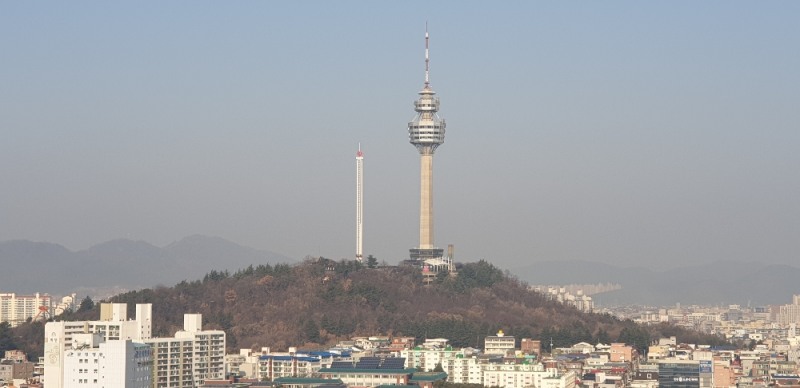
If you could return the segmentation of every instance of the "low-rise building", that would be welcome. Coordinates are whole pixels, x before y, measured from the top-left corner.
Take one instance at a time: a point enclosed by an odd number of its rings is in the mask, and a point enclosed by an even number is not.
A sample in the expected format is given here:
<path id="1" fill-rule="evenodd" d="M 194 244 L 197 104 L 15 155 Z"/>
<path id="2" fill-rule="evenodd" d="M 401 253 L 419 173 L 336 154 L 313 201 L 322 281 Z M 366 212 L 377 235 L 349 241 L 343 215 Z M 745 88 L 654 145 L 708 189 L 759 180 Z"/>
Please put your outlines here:
<path id="1" fill-rule="evenodd" d="M 575 375 L 572 371 L 561 374 L 554 368 L 546 368 L 542 363 L 530 364 L 504 363 L 502 364 L 489 364 L 483 365 L 483 386 L 502 387 L 507 387 L 511 388 L 516 387 L 528 387 L 533 386 L 539 388 L 571 388 L 575 386 Z"/>
<path id="2" fill-rule="evenodd" d="M 401 357 L 386 358 L 382 359 L 371 357 L 363 357 L 356 363 L 341 361 L 337 361 L 332 364 L 330 368 L 321 368 L 319 371 L 320 376 L 325 379 L 339 379 L 345 384 L 349 386 L 366 387 L 373 387 L 381 385 L 408 385 L 412 375 L 417 370 L 413 368 L 404 368 L 405 360 Z"/>
<path id="3" fill-rule="evenodd" d="M 502 330 L 499 330 L 496 336 L 489 336 L 485 337 L 484 352 L 486 354 L 506 355 L 510 353 L 513 354 L 516 345 L 514 336 L 506 336 Z"/>

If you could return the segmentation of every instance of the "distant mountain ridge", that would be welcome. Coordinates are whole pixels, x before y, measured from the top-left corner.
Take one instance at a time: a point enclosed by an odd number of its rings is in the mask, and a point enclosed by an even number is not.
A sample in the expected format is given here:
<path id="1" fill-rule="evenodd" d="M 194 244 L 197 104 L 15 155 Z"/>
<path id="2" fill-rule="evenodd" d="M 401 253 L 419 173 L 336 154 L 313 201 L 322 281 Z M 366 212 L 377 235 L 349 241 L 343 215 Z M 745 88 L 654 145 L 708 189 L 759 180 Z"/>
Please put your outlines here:
<path id="1" fill-rule="evenodd" d="M 790 303 L 792 295 L 800 293 L 800 268 L 788 265 L 751 263 L 732 261 L 721 261 L 660 271 L 637 267 L 620 267 L 608 264 L 584 261 L 548 261 L 510 269 L 519 278 L 532 284 L 558 284 L 610 282 L 621 284 L 623 289 L 593 296 L 597 305 L 627 305 L 634 304 L 658 306 L 666 306 L 678 303 L 711 305 L 742 304 L 764 305 Z"/>
<path id="2" fill-rule="evenodd" d="M 58 294 L 95 289 L 133 289 L 163 285 L 173 285 L 183 280 L 192 280 L 201 278 L 212 269 L 233 271 L 251 265 L 295 262 L 291 258 L 274 252 L 249 248 L 221 238 L 198 235 L 192 235 L 161 248 L 146 242 L 126 239 L 118 239 L 98 244 L 84 250 L 72 251 L 58 244 L 20 240 L 0 241 L 0 292 L 30 293 L 35 292 Z"/>

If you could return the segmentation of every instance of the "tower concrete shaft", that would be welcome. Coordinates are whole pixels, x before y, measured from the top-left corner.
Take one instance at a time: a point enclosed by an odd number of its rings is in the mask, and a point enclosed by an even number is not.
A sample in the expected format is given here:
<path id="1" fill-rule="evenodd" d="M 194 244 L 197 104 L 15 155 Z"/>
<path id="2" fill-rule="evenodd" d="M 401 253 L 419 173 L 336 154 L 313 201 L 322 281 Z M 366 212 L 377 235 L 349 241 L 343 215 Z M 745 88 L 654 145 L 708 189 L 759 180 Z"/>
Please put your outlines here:
<path id="1" fill-rule="evenodd" d="M 433 217 L 433 153 L 420 155 L 420 225 L 419 238 L 419 249 L 430 249 L 434 248 L 433 244 L 434 240 Z"/>
<path id="2" fill-rule="evenodd" d="M 410 250 L 411 260 L 422 260 L 432 258 L 442 258 L 443 250 L 435 247 L 434 240 L 433 205 L 433 156 L 436 149 L 444 143 L 446 122 L 438 116 L 439 100 L 430 85 L 429 68 L 429 36 L 426 30 L 425 39 L 425 79 L 423 88 L 419 93 L 419 97 L 414 104 L 417 115 L 412 121 L 408 123 L 409 139 L 410 143 L 416 147 L 420 155 L 420 239 L 418 247 Z"/>

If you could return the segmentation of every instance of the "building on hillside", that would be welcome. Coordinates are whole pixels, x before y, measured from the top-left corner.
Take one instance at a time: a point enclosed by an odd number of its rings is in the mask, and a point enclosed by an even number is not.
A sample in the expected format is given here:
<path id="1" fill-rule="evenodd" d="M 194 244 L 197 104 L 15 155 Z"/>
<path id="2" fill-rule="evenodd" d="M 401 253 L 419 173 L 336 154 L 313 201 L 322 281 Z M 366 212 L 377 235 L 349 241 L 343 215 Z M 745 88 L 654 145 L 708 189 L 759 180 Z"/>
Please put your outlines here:
<path id="1" fill-rule="evenodd" d="M 513 354 L 515 349 L 515 336 L 506 336 L 502 330 L 499 330 L 496 336 L 489 336 L 485 337 L 484 354 L 492 354 L 505 356 L 509 354 Z"/>
<path id="2" fill-rule="evenodd" d="M 233 376 L 238 378 L 245 377 L 253 377 L 257 374 L 253 373 L 247 374 L 251 372 L 246 366 L 252 354 L 252 349 L 240 349 L 239 354 L 226 354 L 224 362 L 225 368 L 225 376 Z M 256 369 L 250 368 L 254 371 Z"/>
<path id="3" fill-rule="evenodd" d="M 0 384 L 2 384 L 9 381 L 13 381 L 13 363 L 3 359 L 0 363 Z"/>
<path id="4" fill-rule="evenodd" d="M 783 325 L 788 325 L 794 323 L 800 323 L 800 295 L 793 295 L 792 304 L 782 305 L 779 307 L 779 311 L 777 315 L 777 322 Z"/>
<path id="5" fill-rule="evenodd" d="M 301 377 L 310 377 L 319 370 L 321 369 L 321 363 L 320 358 L 306 356 L 284 355 L 263 355 L 259 357 L 258 370 L 258 377 L 262 380 L 269 380 L 273 381 L 278 378 Z"/>
<path id="6" fill-rule="evenodd" d="M 448 375 L 448 381 L 450 382 L 464 384 L 483 384 L 483 370 L 479 359 L 474 355 L 463 355 L 465 356 L 457 355 L 454 357 L 445 359 L 442 363 L 442 368 Z"/>
<path id="7" fill-rule="evenodd" d="M 0 361 L 0 382 L 9 381 L 16 379 L 21 379 L 26 380 L 32 378 L 34 374 L 34 363 L 26 361 L 20 362 L 5 359 Z"/>
<path id="8" fill-rule="evenodd" d="M 50 315 L 52 312 L 52 299 L 50 295 L 37 293 L 30 295 L 18 295 L 14 293 L 0 293 L 0 322 L 8 322 L 12 328 L 24 323 L 28 319 L 40 317 L 44 314 Z"/>
<path id="9" fill-rule="evenodd" d="M 455 349 L 449 346 L 441 349 L 417 347 L 413 349 L 402 350 L 399 355 L 406 360 L 405 368 L 414 368 L 421 371 L 433 371 L 437 366 L 441 366 L 448 376 L 448 381 L 452 383 L 475 384 L 482 384 L 482 371 L 477 356 L 465 349 Z"/>
<path id="10" fill-rule="evenodd" d="M 592 345 L 588 343 L 584 342 L 580 342 L 580 343 L 575 344 L 570 348 L 570 352 L 573 353 L 583 354 L 587 354 L 591 353 L 595 351 L 595 347 Z"/>
<path id="11" fill-rule="evenodd" d="M 444 338 L 434 338 L 432 339 L 425 339 L 421 346 L 422 348 L 431 349 L 441 349 L 445 348 L 449 346 L 448 344 L 449 340 Z"/>
<path id="12" fill-rule="evenodd" d="M 714 361 L 713 372 L 713 382 L 714 388 L 728 388 L 736 386 L 736 374 L 734 370 L 729 362 L 718 361 Z"/>
<path id="13" fill-rule="evenodd" d="M 767 377 L 776 374 L 783 374 L 790 375 L 798 373 L 798 367 L 796 363 L 791 361 L 759 360 L 761 361 L 753 361 L 752 367 L 751 376 L 756 377 Z"/>
<path id="14" fill-rule="evenodd" d="M 653 345 L 648 347 L 647 358 L 648 361 L 654 361 L 667 358 L 671 355 L 671 349 L 669 345 Z"/>
<path id="15" fill-rule="evenodd" d="M 28 361 L 26 354 L 20 350 L 6 350 L 4 356 L 0 361 L 0 383 L 5 382 L 9 382 L 16 379 L 23 380 L 27 380 L 33 377 L 34 373 L 35 364 Z"/>
<path id="16" fill-rule="evenodd" d="M 394 337 L 389 345 L 389 349 L 393 351 L 399 351 L 403 349 L 409 349 L 413 348 L 416 340 L 415 337 Z"/>
<path id="17" fill-rule="evenodd" d="M 60 302 L 54 304 L 52 310 L 52 315 L 57 316 L 62 314 L 68 312 L 74 311 L 77 300 L 77 294 L 73 293 L 72 294 L 62 297 Z"/>
<path id="18" fill-rule="evenodd" d="M 525 354 L 535 354 L 538 360 L 541 358 L 541 340 L 535 340 L 528 338 L 522 338 L 521 343 L 520 350 Z"/>
<path id="19" fill-rule="evenodd" d="M 451 347 L 440 348 L 426 348 L 419 346 L 412 349 L 404 349 L 398 354 L 406 360 L 405 367 L 425 371 L 429 371 L 434 369 L 446 359 L 453 358 L 459 355 L 463 357 L 467 352 L 463 349 L 455 349 Z"/>
<path id="20" fill-rule="evenodd" d="M 24 362 L 28 361 L 27 355 L 21 350 L 16 349 L 14 350 L 5 350 L 3 360 L 8 360 L 14 362 Z"/>
<path id="21" fill-rule="evenodd" d="M 352 345 L 362 350 L 369 350 L 381 348 L 388 346 L 390 342 L 390 337 L 386 336 L 371 336 L 369 337 L 355 337 L 351 338 Z M 342 341 L 341 343 L 346 341 Z"/>
<path id="22" fill-rule="evenodd" d="M 151 348 L 146 344 L 129 340 L 112 340 L 106 341 L 99 333 L 83 333 L 74 335 L 72 346 L 64 354 L 64 365 L 63 382 L 65 387 L 75 387 L 98 388 L 106 387 L 133 388 L 150 388 L 152 375 L 151 364 Z"/>
<path id="23" fill-rule="evenodd" d="M 285 388 L 346 388 L 347 386 L 339 379 L 328 379 L 304 377 L 282 377 L 272 381 L 278 386 Z"/>
<path id="24" fill-rule="evenodd" d="M 713 386 L 710 383 L 706 385 L 701 384 L 701 374 L 700 361 L 692 360 L 673 359 L 667 359 L 659 360 L 658 365 L 659 365 L 658 374 L 659 388 L 709 388 Z M 713 369 L 707 372 L 713 373 Z"/>
<path id="25" fill-rule="evenodd" d="M 635 361 L 636 354 L 636 350 L 631 346 L 627 345 L 624 343 L 612 343 L 610 350 L 610 362 L 631 362 Z"/>
<path id="26" fill-rule="evenodd" d="M 351 353 L 335 351 L 318 351 L 298 352 L 296 348 L 290 347 L 289 352 L 282 352 L 272 353 L 269 347 L 262 347 L 261 352 L 254 352 L 249 349 L 240 349 L 239 353 L 226 355 L 225 360 L 226 376 L 232 376 L 242 378 L 249 378 L 261 380 L 269 379 L 270 381 L 283 377 L 311 377 L 317 375 L 317 371 L 322 368 L 328 368 L 336 361 L 347 361 L 351 363 L 353 358 Z"/>
<path id="27" fill-rule="evenodd" d="M 523 387 L 552 388 L 575 388 L 576 375 L 572 372 L 567 372 L 559 375 L 557 368 L 546 368 L 542 363 L 530 364 L 516 364 L 505 363 L 501 364 L 489 364 L 483 365 L 483 385 L 486 386 L 506 388 Z"/>
<path id="28" fill-rule="evenodd" d="M 646 364 L 640 364 L 633 376 L 632 380 L 637 381 L 658 381 L 658 375 L 659 365 L 655 363 L 648 363 Z"/>
<path id="29" fill-rule="evenodd" d="M 548 299 L 556 301 L 560 303 L 574 307 L 580 311 L 587 312 L 592 312 L 594 309 L 594 303 L 591 297 L 583 293 L 583 290 L 577 290 L 575 295 L 571 293 L 564 287 L 549 287 L 545 288 L 541 286 L 530 286 L 528 289 L 542 293 Z"/>
<path id="30" fill-rule="evenodd" d="M 349 386 L 366 387 L 373 387 L 381 385 L 408 385 L 412 375 L 416 370 L 412 368 L 405 368 L 405 359 L 401 357 L 382 358 L 372 357 L 362 357 L 355 363 L 343 361 L 334 361 L 330 368 L 320 368 L 319 375 L 324 379 L 339 379 L 345 384 Z"/>
<path id="31" fill-rule="evenodd" d="M 408 382 L 413 386 L 421 388 L 433 388 L 435 383 L 441 381 L 447 381 L 448 377 L 447 373 L 441 372 L 414 372 Z"/>

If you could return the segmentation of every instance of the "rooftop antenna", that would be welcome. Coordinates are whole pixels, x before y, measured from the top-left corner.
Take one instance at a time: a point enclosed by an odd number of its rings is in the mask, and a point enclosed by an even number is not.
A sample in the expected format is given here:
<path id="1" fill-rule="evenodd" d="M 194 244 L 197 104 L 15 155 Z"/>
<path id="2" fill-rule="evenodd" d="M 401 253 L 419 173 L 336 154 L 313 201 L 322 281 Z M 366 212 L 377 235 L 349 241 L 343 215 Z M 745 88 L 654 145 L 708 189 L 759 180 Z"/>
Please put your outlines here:
<path id="1" fill-rule="evenodd" d="M 424 84 L 426 89 L 429 88 L 430 81 L 429 78 L 429 61 L 430 63 L 429 54 L 429 43 L 428 24 L 426 20 L 425 41 L 425 82 Z"/>

